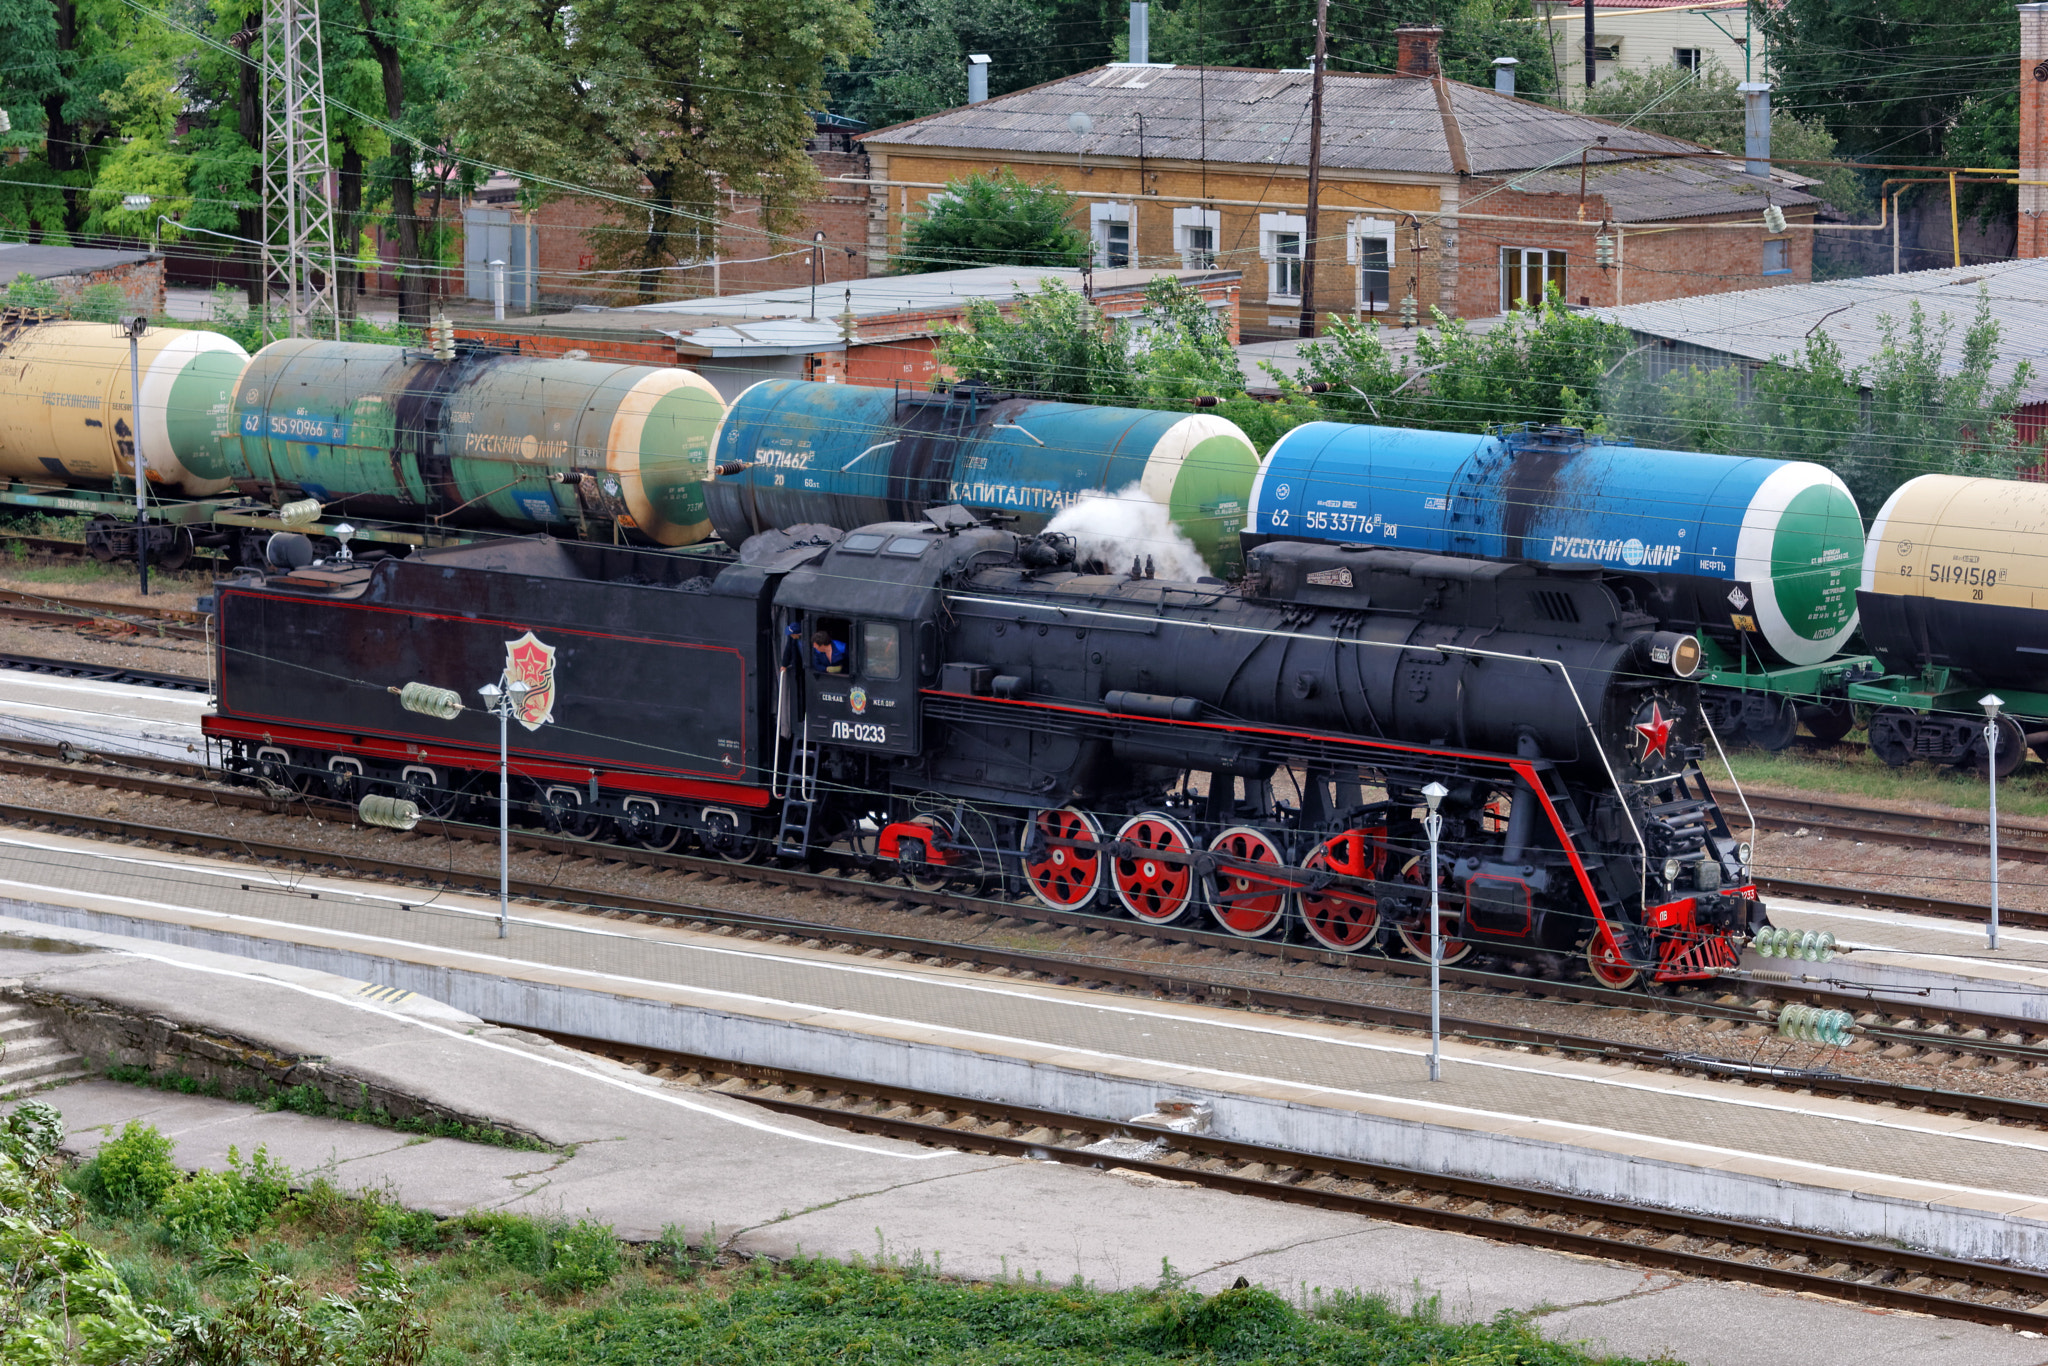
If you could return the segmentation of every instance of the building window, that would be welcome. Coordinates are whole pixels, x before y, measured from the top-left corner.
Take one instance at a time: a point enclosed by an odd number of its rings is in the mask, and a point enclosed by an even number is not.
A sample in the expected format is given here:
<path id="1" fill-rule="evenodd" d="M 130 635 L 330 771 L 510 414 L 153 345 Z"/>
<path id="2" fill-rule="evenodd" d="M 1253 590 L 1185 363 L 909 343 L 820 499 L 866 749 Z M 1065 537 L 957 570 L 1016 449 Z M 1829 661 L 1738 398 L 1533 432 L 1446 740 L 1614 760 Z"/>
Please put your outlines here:
<path id="1" fill-rule="evenodd" d="M 1698 48 L 1673 48 L 1674 65 L 1678 68 L 1696 74 L 1700 71 L 1702 62 L 1702 50 Z"/>
<path id="2" fill-rule="evenodd" d="M 1301 236 L 1297 233 L 1275 233 L 1273 245 L 1273 259 L 1269 268 L 1269 298 L 1300 299 L 1302 286 L 1302 255 Z"/>
<path id="3" fill-rule="evenodd" d="M 1501 306 L 1503 313 L 1518 308 L 1533 309 L 1541 303 L 1547 288 L 1554 286 L 1561 296 L 1566 296 L 1566 254 L 1563 250 L 1531 248 L 1503 248 L 1501 254 L 1502 271 Z"/>
<path id="4" fill-rule="evenodd" d="M 1184 269 L 1208 269 L 1215 267 L 1217 247 L 1220 237 L 1220 216 L 1217 210 L 1198 207 L 1186 207 L 1173 209 L 1174 247 L 1181 255 Z"/>
<path id="5" fill-rule="evenodd" d="M 1130 205 L 1119 203 L 1099 203 L 1091 206 L 1090 213 L 1095 265 L 1100 268 L 1124 268 L 1133 265 L 1133 240 Z"/>
<path id="6" fill-rule="evenodd" d="M 1767 276 L 1792 274 L 1789 239 L 1771 239 L 1763 242 L 1762 273 Z"/>
<path id="7" fill-rule="evenodd" d="M 1389 304 L 1392 256 L 1392 238 L 1384 236 L 1362 236 L 1359 240 L 1360 259 L 1359 263 L 1360 309 L 1367 313 L 1385 311 Z"/>

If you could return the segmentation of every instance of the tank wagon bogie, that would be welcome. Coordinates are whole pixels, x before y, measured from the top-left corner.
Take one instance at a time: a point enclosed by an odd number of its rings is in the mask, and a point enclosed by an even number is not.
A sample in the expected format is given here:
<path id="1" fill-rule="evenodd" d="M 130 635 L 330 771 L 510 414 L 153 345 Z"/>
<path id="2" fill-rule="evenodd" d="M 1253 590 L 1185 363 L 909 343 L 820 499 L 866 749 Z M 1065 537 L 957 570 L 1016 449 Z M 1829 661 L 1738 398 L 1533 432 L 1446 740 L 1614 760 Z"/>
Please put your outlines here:
<path id="1" fill-rule="evenodd" d="M 1150 499 L 1214 571 L 1235 576 L 1239 560 L 1238 536 L 1259 457 L 1237 426 L 1216 416 L 1045 401 L 1015 396 L 964 383 L 938 394 L 768 379 L 736 398 L 719 436 L 717 477 L 706 486 L 708 512 L 719 536 L 734 548 L 763 530 L 818 523 L 840 528 L 921 517 L 928 508 L 957 505 L 1026 533 L 1035 533 L 1084 497 L 1108 495 Z"/>
<path id="2" fill-rule="evenodd" d="M 728 857 L 838 857 L 910 880 L 1171 924 L 1208 920 L 1240 936 L 1299 935 L 1333 952 L 1425 950 L 1432 879 L 1451 929 L 1450 957 L 1489 953 L 1545 973 L 1579 962 L 1607 985 L 1704 977 L 1729 966 L 1762 917 L 1739 844 L 1702 781 L 1698 641 L 1637 613 L 1605 578 L 1387 549 L 1273 543 L 1252 552 L 1242 586 L 1084 571 L 1065 536 L 1018 534 L 950 508 L 851 531 L 764 535 L 724 563 L 530 539 L 366 565 L 329 562 L 222 584 L 218 594 L 221 688 L 208 736 L 229 767 L 344 798 L 382 789 L 448 815 L 495 792 L 495 726 L 473 710 L 445 722 L 403 710 L 390 692 L 411 681 L 471 690 L 504 674 L 534 686 L 513 736 L 514 794 L 529 817 L 561 830 L 669 849 L 695 844 Z M 1430 783 L 1445 787 L 1440 862 L 1430 868 L 1419 816 Z M 306 689 L 307 670 L 350 685 Z"/>
<path id="3" fill-rule="evenodd" d="M 1484 436 L 1313 422 L 1289 431 L 1270 452 L 1254 490 L 1248 542 L 1283 539 L 1406 547 L 1420 551 L 1606 571 L 1661 625 L 1698 634 L 1706 650 L 1704 705 L 1719 733 L 1781 749 L 1804 721 L 1822 739 L 1839 739 L 1854 723 L 1843 695 L 1845 677 L 1862 661 L 1838 657 L 1856 627 L 1855 576 L 1861 556 L 1863 526 L 1847 489 L 1833 473 L 1813 464 L 1637 448 L 1561 427 L 1502 428 Z"/>

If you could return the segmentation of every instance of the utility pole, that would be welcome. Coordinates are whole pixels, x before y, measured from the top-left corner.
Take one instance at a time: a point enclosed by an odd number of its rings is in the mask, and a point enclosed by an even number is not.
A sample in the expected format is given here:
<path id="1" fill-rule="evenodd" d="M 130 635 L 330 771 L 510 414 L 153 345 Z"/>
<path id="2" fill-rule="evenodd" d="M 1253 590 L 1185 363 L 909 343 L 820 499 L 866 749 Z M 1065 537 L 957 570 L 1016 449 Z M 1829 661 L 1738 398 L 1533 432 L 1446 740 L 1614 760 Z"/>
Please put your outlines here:
<path id="1" fill-rule="evenodd" d="M 1302 293 L 1298 337 L 1311 338 L 1316 335 L 1315 295 L 1316 265 L 1319 243 L 1319 198 L 1327 35 L 1328 0 L 1318 0 L 1311 96 L 1311 122 L 1301 287 Z"/>
<path id="2" fill-rule="evenodd" d="M 317 0 L 264 0 L 260 66 L 263 106 L 263 146 L 264 336 L 269 337 L 268 300 L 273 289 L 285 293 L 289 336 L 311 335 L 318 319 L 340 337 L 339 266 L 329 194 L 330 175 L 321 29 Z"/>

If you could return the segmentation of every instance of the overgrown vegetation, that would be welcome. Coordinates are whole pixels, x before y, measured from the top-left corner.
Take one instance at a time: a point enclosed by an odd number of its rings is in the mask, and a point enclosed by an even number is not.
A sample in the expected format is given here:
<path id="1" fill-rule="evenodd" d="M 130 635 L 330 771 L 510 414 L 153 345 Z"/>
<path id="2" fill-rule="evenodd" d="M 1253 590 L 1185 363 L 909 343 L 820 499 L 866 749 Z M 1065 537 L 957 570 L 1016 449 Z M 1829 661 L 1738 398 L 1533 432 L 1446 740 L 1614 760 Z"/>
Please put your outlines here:
<path id="1" fill-rule="evenodd" d="M 295 1179 L 259 1153 L 220 1172 L 177 1173 L 170 1143 L 146 1125 L 130 1124 L 63 1183 L 61 1117 L 47 1105 L 22 1105 L 0 1131 L 0 1264 L 10 1279 L 0 1314 L 0 1362 L 154 1366 L 548 1366 L 628 1366 L 988 1363 L 1022 1366 L 1195 1363 L 1562 1366 L 1627 1365 L 1546 1340 L 1510 1313 L 1483 1324 L 1448 1322 L 1429 1301 L 1406 1313 L 1373 1296 L 1310 1294 L 1297 1303 L 1252 1286 L 1202 1296 L 1166 1267 L 1157 1287 L 1113 1293 L 1040 1279 L 976 1285 L 945 1277 L 924 1262 L 736 1261 L 712 1235 L 671 1227 L 652 1245 L 629 1247 L 598 1223 L 491 1213 L 438 1219 L 373 1193 L 345 1194 L 321 1177 Z"/>
<path id="2" fill-rule="evenodd" d="M 945 193 L 926 202 L 923 213 L 907 221 L 903 251 L 893 265 L 899 273 L 919 273 L 981 265 L 1008 264 L 1041 267 L 1074 267 L 1086 262 L 1091 248 L 1087 234 L 1072 224 L 1073 201 L 1051 180 L 1030 184 L 1005 167 L 992 174 L 977 173 L 949 183 Z"/>

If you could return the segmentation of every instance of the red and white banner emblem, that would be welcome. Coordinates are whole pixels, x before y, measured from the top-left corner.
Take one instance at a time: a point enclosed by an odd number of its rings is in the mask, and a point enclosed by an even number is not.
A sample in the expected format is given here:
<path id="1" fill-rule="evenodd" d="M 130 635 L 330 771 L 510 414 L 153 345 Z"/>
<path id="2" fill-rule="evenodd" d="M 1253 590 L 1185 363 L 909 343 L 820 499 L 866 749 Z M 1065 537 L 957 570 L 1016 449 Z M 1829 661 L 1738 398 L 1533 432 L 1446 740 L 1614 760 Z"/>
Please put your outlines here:
<path id="1" fill-rule="evenodd" d="M 512 717 L 531 731 L 552 720 L 552 710 L 555 699 L 555 678 L 556 648 L 543 643 L 531 631 L 507 644 L 506 674 L 509 682 L 525 684 L 528 690 Z"/>

